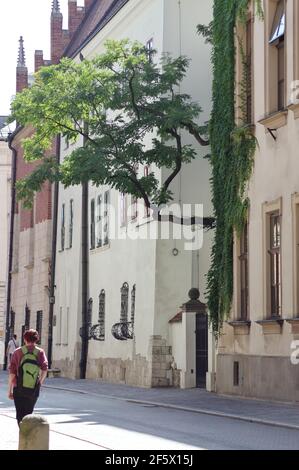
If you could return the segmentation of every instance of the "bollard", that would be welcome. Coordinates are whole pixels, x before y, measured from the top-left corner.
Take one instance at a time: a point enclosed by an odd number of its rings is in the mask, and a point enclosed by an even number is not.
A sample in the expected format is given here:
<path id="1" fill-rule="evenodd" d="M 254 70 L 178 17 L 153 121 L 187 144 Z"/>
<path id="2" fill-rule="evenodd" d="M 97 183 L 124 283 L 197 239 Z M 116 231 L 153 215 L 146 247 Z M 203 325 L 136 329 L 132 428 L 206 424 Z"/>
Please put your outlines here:
<path id="1" fill-rule="evenodd" d="M 43 416 L 39 415 L 35 415 L 31 414 L 24 417 L 20 424 L 19 441 L 19 450 L 49 450 L 49 423 Z"/>

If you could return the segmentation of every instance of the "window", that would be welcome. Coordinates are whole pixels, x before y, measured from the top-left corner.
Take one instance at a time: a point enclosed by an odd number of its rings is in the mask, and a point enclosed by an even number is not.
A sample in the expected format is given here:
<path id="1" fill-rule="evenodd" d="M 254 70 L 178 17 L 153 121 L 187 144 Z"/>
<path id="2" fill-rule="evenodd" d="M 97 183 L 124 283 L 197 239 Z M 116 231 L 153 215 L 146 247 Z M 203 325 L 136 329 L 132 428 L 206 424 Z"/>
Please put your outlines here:
<path id="1" fill-rule="evenodd" d="M 135 308 L 136 290 L 136 285 L 134 285 L 131 292 L 131 322 L 133 327 L 134 327 L 135 315 Z"/>
<path id="2" fill-rule="evenodd" d="M 72 248 L 73 238 L 73 205 L 73 200 L 70 200 L 69 213 L 69 248 Z"/>
<path id="3" fill-rule="evenodd" d="M 104 194 L 104 208 L 103 227 L 103 243 L 104 245 L 108 245 L 109 243 L 109 199 L 110 199 L 109 195 L 109 191 L 106 191 Z"/>
<path id="4" fill-rule="evenodd" d="M 150 215 L 150 210 L 146 205 L 144 202 L 144 215 L 147 219 Z M 149 167 L 148 165 L 144 167 L 144 176 L 146 179 L 149 175 Z"/>
<path id="5" fill-rule="evenodd" d="M 30 310 L 26 302 L 25 311 L 25 322 L 24 327 L 25 325 L 25 331 L 29 330 L 30 328 Z"/>
<path id="6" fill-rule="evenodd" d="M 61 213 L 61 251 L 64 251 L 65 245 L 65 204 L 62 204 Z"/>
<path id="7" fill-rule="evenodd" d="M 96 200 L 92 199 L 90 205 L 90 248 L 91 250 L 95 249 L 95 201 Z"/>
<path id="8" fill-rule="evenodd" d="M 102 289 L 99 296 L 99 311 L 98 322 L 100 326 L 100 335 L 101 339 L 104 339 L 105 337 L 105 291 L 106 290 Z"/>
<path id="9" fill-rule="evenodd" d="M 147 53 L 148 57 L 148 60 L 151 64 L 153 61 L 153 51 L 154 53 L 153 46 L 153 38 L 151 38 L 151 39 L 147 41 L 146 46 Z"/>
<path id="10" fill-rule="evenodd" d="M 248 223 L 246 223 L 241 236 L 240 243 L 240 254 L 239 258 L 240 268 L 239 266 L 240 272 L 240 308 L 241 320 L 248 321 Z"/>
<path id="11" fill-rule="evenodd" d="M 235 361 L 233 365 L 233 385 L 235 386 L 239 386 L 239 362 Z"/>
<path id="12" fill-rule="evenodd" d="M 14 335 L 15 323 L 15 313 L 11 307 L 10 312 L 10 322 L 9 326 L 10 338 Z"/>
<path id="13" fill-rule="evenodd" d="M 285 64 L 285 39 L 286 25 L 285 4 L 285 0 L 279 0 L 277 4 L 269 39 L 269 44 L 272 50 L 272 60 L 275 72 L 276 67 L 276 83 L 273 83 L 275 86 L 277 94 L 276 96 L 277 110 L 282 110 L 285 106 L 285 83 L 286 79 Z M 273 69 L 271 68 L 270 74 Z"/>
<path id="14" fill-rule="evenodd" d="M 126 224 L 126 197 L 125 193 L 120 193 L 120 222 L 121 226 L 127 225 Z"/>
<path id="15" fill-rule="evenodd" d="M 90 297 L 88 301 L 87 312 L 87 322 L 90 326 L 92 323 L 92 319 L 93 303 L 93 299 L 91 298 Z"/>
<path id="16" fill-rule="evenodd" d="M 281 316 L 281 219 L 278 211 L 271 214 L 269 218 L 270 230 L 270 248 L 268 252 L 270 257 L 270 297 L 271 317 Z"/>
<path id="17" fill-rule="evenodd" d="M 121 288 L 121 306 L 120 321 L 121 323 L 125 323 L 128 322 L 128 301 L 129 291 L 129 287 L 128 283 L 125 282 Z"/>
<path id="18" fill-rule="evenodd" d="M 42 334 L 42 325 L 43 315 L 43 311 L 37 311 L 36 320 L 36 330 L 38 331 L 39 335 L 39 343 L 37 344 L 41 344 Z"/>
<path id="19" fill-rule="evenodd" d="M 102 230 L 103 212 L 102 195 L 99 195 L 97 199 L 97 247 L 101 247 L 103 244 Z"/>
<path id="20" fill-rule="evenodd" d="M 132 195 L 131 198 L 131 218 L 132 220 L 136 220 L 138 217 L 138 198 L 136 196 Z"/>

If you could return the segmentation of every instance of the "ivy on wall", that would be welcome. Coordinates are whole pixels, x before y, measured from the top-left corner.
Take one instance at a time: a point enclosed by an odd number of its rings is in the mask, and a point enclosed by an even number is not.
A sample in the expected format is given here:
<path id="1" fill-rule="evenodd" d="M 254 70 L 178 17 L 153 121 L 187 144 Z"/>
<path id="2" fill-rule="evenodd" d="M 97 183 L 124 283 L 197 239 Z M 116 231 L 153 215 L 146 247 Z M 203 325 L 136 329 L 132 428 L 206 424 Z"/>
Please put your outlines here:
<path id="1" fill-rule="evenodd" d="M 219 335 L 224 319 L 230 314 L 233 294 L 233 238 L 235 229 L 240 236 L 246 220 L 249 204 L 247 193 L 248 182 L 252 173 L 254 158 L 257 142 L 250 124 L 246 122 L 247 118 L 244 103 L 247 96 L 248 79 L 246 58 L 240 46 L 243 64 L 243 75 L 240 87 L 240 99 L 243 117 L 241 125 L 236 128 L 235 103 L 235 68 L 236 42 L 235 27 L 238 21 L 246 22 L 250 0 L 214 0 L 214 17 L 212 23 L 205 31 L 201 26 L 197 29 L 205 35 L 212 44 L 213 82 L 213 106 L 210 127 L 211 159 L 212 169 L 212 193 L 216 224 L 216 230 L 212 252 L 212 262 L 208 277 L 208 305 L 210 320 L 215 336 Z M 255 0 L 256 14 L 262 18 L 262 9 L 261 0 Z"/>

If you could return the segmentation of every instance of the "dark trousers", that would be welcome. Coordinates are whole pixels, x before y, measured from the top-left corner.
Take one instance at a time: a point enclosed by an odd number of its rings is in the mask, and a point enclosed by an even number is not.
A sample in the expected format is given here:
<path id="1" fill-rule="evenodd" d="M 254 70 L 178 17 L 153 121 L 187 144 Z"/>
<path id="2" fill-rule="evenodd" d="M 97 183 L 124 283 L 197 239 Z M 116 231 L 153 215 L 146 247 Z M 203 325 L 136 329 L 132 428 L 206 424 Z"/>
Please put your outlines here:
<path id="1" fill-rule="evenodd" d="M 26 396 L 21 396 L 17 388 L 14 388 L 13 392 L 14 402 L 16 410 L 16 417 L 18 424 L 19 425 L 23 418 L 27 415 L 32 414 L 39 395 L 39 390 L 32 396 L 24 397 Z"/>

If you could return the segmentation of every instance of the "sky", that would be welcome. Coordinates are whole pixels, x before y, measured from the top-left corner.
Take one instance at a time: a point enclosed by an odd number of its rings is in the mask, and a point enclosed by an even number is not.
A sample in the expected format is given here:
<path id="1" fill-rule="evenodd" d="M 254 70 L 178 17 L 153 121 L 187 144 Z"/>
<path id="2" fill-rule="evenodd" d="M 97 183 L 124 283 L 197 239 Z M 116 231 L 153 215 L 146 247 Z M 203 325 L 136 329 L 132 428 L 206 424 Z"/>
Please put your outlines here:
<path id="1" fill-rule="evenodd" d="M 0 0 L 0 34 L 1 56 L 0 93 L 0 115 L 8 115 L 10 111 L 10 104 L 12 96 L 15 94 L 16 69 L 18 53 L 19 38 L 22 34 L 24 41 L 26 63 L 29 73 L 34 71 L 34 52 L 36 49 L 43 50 L 45 59 L 50 59 L 50 20 L 52 0 Z M 60 0 L 60 8 L 64 18 L 63 28 L 67 29 L 67 8 L 68 0 Z M 84 5 L 84 0 L 77 0 L 78 6 Z"/>

